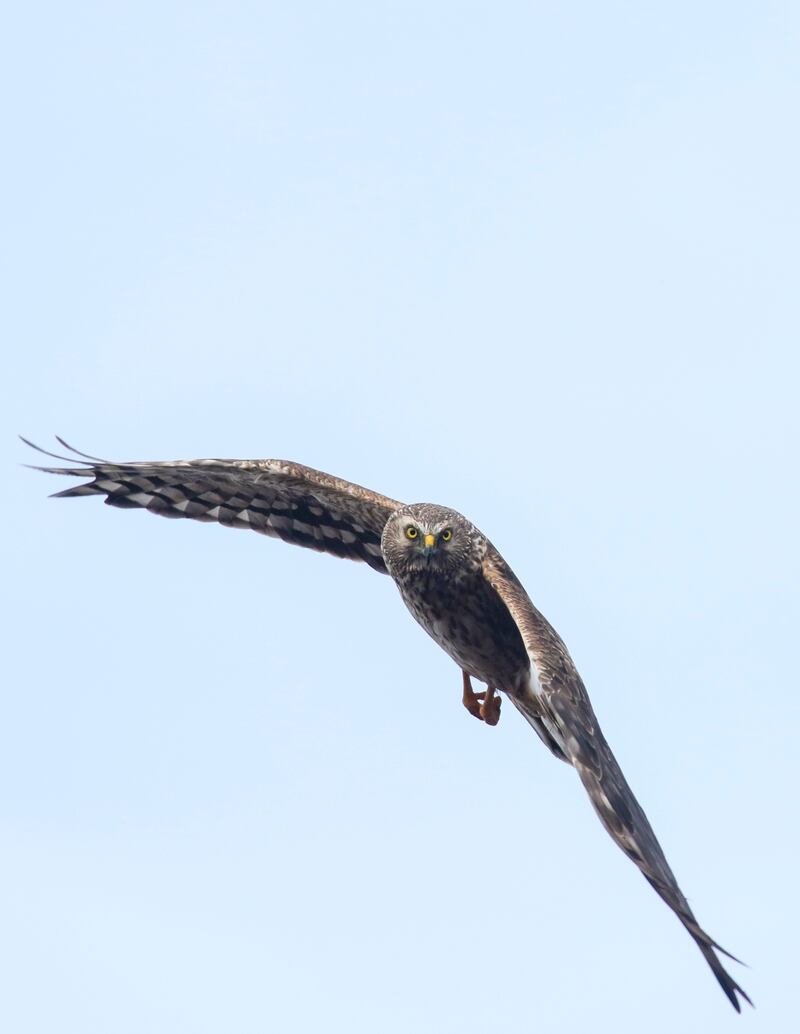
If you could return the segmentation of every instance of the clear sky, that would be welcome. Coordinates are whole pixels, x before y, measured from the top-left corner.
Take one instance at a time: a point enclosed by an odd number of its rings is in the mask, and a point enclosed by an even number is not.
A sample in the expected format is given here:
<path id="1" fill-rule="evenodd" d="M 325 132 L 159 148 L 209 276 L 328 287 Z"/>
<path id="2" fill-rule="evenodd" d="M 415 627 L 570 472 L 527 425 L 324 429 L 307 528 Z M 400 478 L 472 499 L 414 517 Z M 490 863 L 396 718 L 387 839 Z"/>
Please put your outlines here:
<path id="1" fill-rule="evenodd" d="M 798 721 L 798 182 L 798 13 L 793 3 L 139 3 L 27 4 L 5 14 L 0 69 L 4 110 L 2 381 L 4 668 L 0 730 L 0 1028 L 15 1034 L 100 1034 L 565 1032 L 788 1031 L 797 1023 Z M 459 670 L 409 618 L 391 582 L 365 568 L 242 532 L 106 509 L 97 500 L 47 500 L 67 483 L 16 466 L 35 459 L 13 435 L 49 443 L 53 433 L 109 459 L 276 456 L 299 460 L 409 501 L 441 501 L 463 511 L 492 538 L 569 645 L 611 743 L 703 925 L 752 969 L 731 968 L 759 1007 L 737 1020 L 688 935 L 601 829 L 573 772 L 555 761 L 510 706 L 492 730 L 463 711 Z"/>

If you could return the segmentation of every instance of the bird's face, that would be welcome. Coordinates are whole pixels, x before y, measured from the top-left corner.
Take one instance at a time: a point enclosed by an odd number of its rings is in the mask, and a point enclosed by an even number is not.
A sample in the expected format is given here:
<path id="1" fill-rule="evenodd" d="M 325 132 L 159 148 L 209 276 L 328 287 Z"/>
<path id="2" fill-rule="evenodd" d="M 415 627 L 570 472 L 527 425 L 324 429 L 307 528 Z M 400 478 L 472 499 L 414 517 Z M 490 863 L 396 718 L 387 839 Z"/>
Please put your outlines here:
<path id="1" fill-rule="evenodd" d="M 407 576 L 415 573 L 434 572 L 452 575 L 470 563 L 473 552 L 473 526 L 457 512 L 431 504 L 414 504 L 397 510 L 388 521 L 382 536 L 381 548 L 389 570 L 393 576 Z"/>

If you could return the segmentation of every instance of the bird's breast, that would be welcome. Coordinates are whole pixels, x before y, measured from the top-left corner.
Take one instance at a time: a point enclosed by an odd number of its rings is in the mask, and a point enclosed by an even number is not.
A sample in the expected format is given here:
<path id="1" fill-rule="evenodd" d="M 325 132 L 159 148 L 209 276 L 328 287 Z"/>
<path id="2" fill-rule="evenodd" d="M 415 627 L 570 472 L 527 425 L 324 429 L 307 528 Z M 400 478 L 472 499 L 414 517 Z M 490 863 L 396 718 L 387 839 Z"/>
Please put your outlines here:
<path id="1" fill-rule="evenodd" d="M 422 571 L 397 581 L 404 602 L 418 622 L 461 668 L 479 680 L 513 693 L 528 676 L 529 659 L 520 633 L 507 608 L 486 580 L 478 574 L 473 577 L 450 577 L 444 573 Z"/>

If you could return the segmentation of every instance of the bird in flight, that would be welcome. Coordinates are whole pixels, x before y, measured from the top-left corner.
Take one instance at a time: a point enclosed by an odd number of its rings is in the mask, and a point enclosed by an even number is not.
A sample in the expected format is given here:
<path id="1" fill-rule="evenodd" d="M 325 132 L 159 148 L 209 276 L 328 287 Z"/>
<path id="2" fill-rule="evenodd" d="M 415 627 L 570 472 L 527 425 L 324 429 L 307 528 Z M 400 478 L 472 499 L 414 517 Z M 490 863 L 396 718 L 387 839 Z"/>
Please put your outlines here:
<path id="1" fill-rule="evenodd" d="M 555 757 L 574 767 L 603 826 L 691 935 L 735 1010 L 741 1011 L 740 998 L 752 1005 L 751 999 L 723 967 L 718 953 L 734 959 L 701 928 L 675 878 L 645 814 L 631 790 L 599 726 L 582 680 L 560 636 L 532 603 L 519 580 L 491 542 L 466 518 L 450 508 L 426 503 L 408 505 L 320 471 L 287 460 L 207 460 L 113 463 L 79 452 L 57 438 L 73 457 L 59 456 L 22 439 L 28 446 L 73 466 L 35 468 L 45 472 L 91 479 L 55 494 L 59 497 L 101 495 L 109 506 L 144 509 L 166 517 L 185 518 L 248 529 L 301 546 L 363 562 L 376 571 L 391 576 L 413 617 L 457 664 L 462 674 L 462 702 L 470 713 L 488 725 L 498 724 L 502 693 L 519 710 Z M 475 693 L 471 680 L 485 684 L 486 689 Z"/>

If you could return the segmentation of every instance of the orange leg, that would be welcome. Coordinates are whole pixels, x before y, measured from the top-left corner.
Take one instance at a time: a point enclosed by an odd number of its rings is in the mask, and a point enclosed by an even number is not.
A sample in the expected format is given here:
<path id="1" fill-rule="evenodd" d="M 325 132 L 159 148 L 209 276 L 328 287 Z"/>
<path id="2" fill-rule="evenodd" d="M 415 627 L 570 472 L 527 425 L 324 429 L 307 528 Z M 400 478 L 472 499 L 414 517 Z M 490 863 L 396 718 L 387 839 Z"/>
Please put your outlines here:
<path id="1" fill-rule="evenodd" d="M 480 706 L 480 715 L 487 725 L 494 726 L 498 724 L 500 716 L 501 700 L 500 696 L 496 694 L 496 690 L 494 686 L 489 686 L 485 694 L 481 694 L 483 700 Z"/>
<path id="2" fill-rule="evenodd" d="M 469 675 L 465 670 L 463 673 L 463 690 L 462 703 L 471 715 L 481 720 L 481 699 L 484 694 L 478 695 L 473 691 Z"/>
<path id="3" fill-rule="evenodd" d="M 497 725 L 500 715 L 501 698 L 496 695 L 495 687 L 489 687 L 485 692 L 475 693 L 472 688 L 469 674 L 464 670 L 463 675 L 463 693 L 462 700 L 463 704 L 470 714 L 492 726 Z"/>

